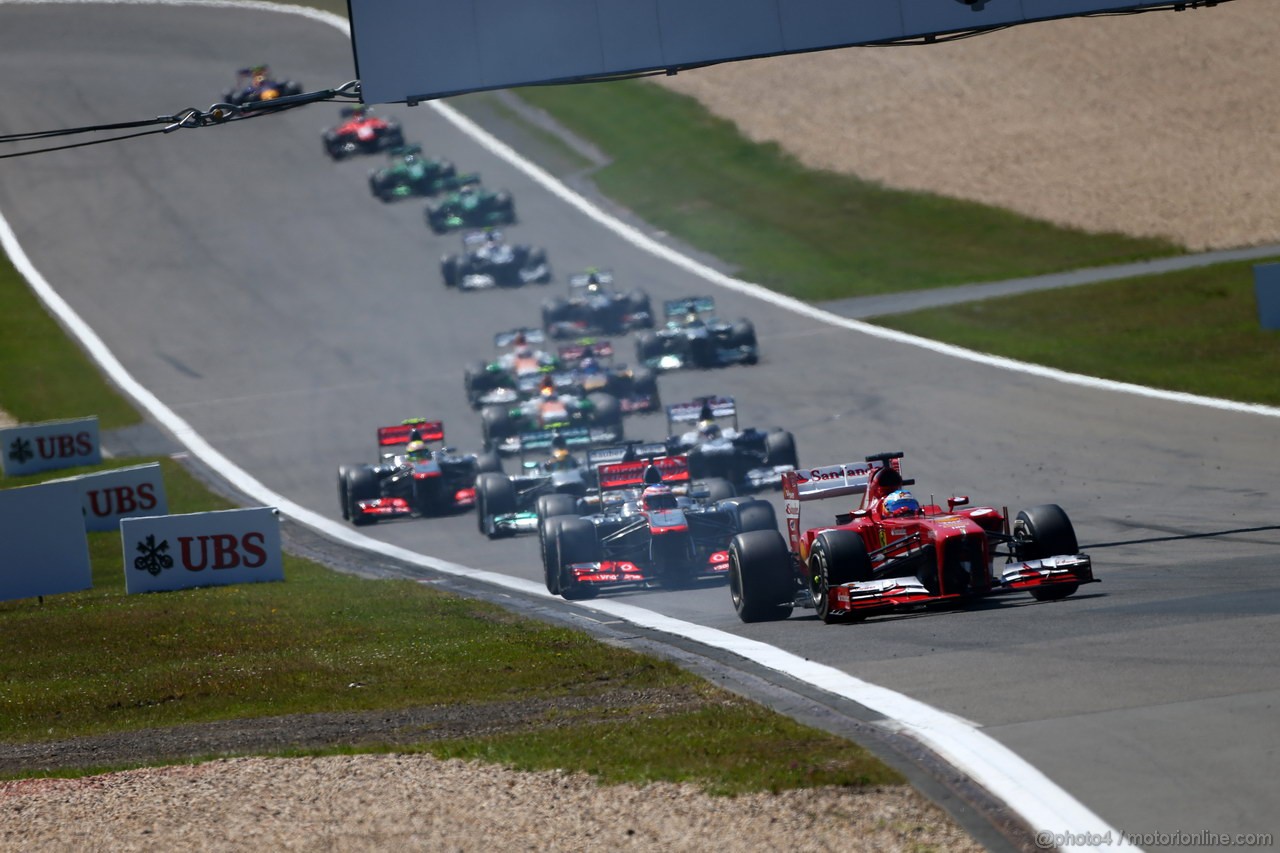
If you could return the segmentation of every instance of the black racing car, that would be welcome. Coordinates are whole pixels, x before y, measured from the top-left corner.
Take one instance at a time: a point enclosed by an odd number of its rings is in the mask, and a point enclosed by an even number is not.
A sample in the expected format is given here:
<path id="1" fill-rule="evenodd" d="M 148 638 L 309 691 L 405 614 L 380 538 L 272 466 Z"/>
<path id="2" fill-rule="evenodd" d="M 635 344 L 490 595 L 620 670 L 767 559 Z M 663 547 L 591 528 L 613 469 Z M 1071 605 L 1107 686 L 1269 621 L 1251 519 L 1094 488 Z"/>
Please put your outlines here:
<path id="1" fill-rule="evenodd" d="M 618 443 L 624 438 L 623 413 L 618 399 L 607 393 L 591 393 L 584 396 L 556 388 L 552 376 L 546 375 L 536 396 L 506 405 L 487 405 L 481 411 L 483 437 L 487 449 L 495 449 L 503 455 L 513 455 L 520 452 L 523 434 L 538 432 L 555 432 L 576 427 L 587 427 L 590 446 Z"/>
<path id="2" fill-rule="evenodd" d="M 469 508 L 475 504 L 474 485 L 479 473 L 502 470 L 497 453 L 459 454 L 451 447 L 430 448 L 431 443 L 444 443 L 443 423 L 417 418 L 377 429 L 380 461 L 373 464 L 340 465 L 338 469 L 338 490 L 342 516 L 357 526 L 408 516 L 435 516 Z"/>
<path id="3" fill-rule="evenodd" d="M 783 473 L 797 469 L 798 463 L 794 434 L 781 428 L 765 431 L 753 428 L 739 429 L 735 400 L 730 397 L 699 397 L 689 402 L 667 406 L 668 433 L 667 446 L 671 454 L 682 453 L 688 456 L 691 472 L 695 478 L 718 477 L 730 481 L 739 492 L 780 487 Z M 694 429 L 676 432 L 679 426 L 694 425 Z"/>
<path id="4" fill-rule="evenodd" d="M 714 298 L 709 297 L 688 297 L 664 302 L 665 327 L 643 332 L 636 339 L 637 362 L 645 366 L 662 371 L 686 368 L 709 368 L 736 364 L 751 365 L 758 362 L 759 352 L 754 326 L 745 318 L 732 323 L 716 318 Z"/>
<path id="5" fill-rule="evenodd" d="M 502 232 L 494 229 L 467 233 L 463 237 L 464 252 L 444 255 L 441 261 L 441 271 L 446 287 L 454 287 L 465 290 L 520 286 L 530 283 L 547 283 L 552 279 L 545 249 L 505 242 Z"/>
<path id="6" fill-rule="evenodd" d="M 557 387 L 576 389 L 579 393 L 605 392 L 617 398 L 624 413 L 655 412 L 662 406 L 655 371 L 643 367 L 635 369 L 613 361 L 614 349 L 611 341 L 586 337 L 577 342 L 560 346 L 557 351 L 559 367 L 552 375 Z"/>
<path id="7" fill-rule="evenodd" d="M 638 289 L 625 293 L 613 289 L 614 278 L 611 271 L 591 269 L 569 277 L 569 295 L 545 300 L 541 308 L 543 326 L 549 336 L 560 338 L 577 337 L 590 334 L 616 335 L 639 329 L 652 328 L 654 324 L 649 295 Z"/>
<path id="8" fill-rule="evenodd" d="M 428 203 L 424 213 L 428 225 L 434 233 L 441 234 L 466 228 L 478 228 L 514 224 L 516 217 L 513 198 L 507 191 L 489 191 L 477 183 L 469 183 L 439 201 Z"/>
<path id="9" fill-rule="evenodd" d="M 520 471 L 512 476 L 497 471 L 478 475 L 475 489 L 478 525 L 481 533 L 493 538 L 537 532 L 540 519 L 549 512 L 556 515 L 574 511 L 577 500 L 585 495 L 595 471 L 572 453 L 572 449 L 589 444 L 589 431 L 583 427 L 557 432 L 531 433 L 520 436 Z"/>
<path id="10" fill-rule="evenodd" d="M 773 506 L 765 500 L 715 496 L 710 485 L 690 485 L 689 461 L 681 455 L 598 465 L 596 486 L 575 510 L 594 504 L 590 515 L 566 514 L 547 517 L 540 523 L 545 582 L 549 591 L 569 599 L 591 598 L 602 589 L 621 587 L 647 587 L 654 584 L 677 588 L 728 576 L 727 547 L 735 535 L 743 532 L 778 529 Z"/>

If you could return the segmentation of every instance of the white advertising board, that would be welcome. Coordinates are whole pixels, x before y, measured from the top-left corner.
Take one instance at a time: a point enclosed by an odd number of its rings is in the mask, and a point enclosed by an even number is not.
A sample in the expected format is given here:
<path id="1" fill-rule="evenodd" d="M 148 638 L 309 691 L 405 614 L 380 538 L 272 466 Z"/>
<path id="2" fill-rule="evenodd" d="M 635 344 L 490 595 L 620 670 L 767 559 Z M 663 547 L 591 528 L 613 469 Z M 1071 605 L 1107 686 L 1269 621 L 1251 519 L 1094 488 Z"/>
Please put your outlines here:
<path id="1" fill-rule="evenodd" d="M 660 70 L 670 71 L 718 62 L 842 47 L 899 41 L 1103 12 L 1169 7 L 1169 2 L 1124 2 L 1120 0 L 535 0 L 348 0 L 355 63 L 365 104 L 415 102 L 454 94 L 538 83 L 596 79 Z"/>
<path id="2" fill-rule="evenodd" d="M 70 482 L 57 482 L 0 490 L 0 600 L 12 600 L 84 590 L 92 587 L 92 577 L 79 490 Z"/>
<path id="3" fill-rule="evenodd" d="M 157 462 L 72 477 L 57 481 L 72 483 L 80 489 L 85 528 L 89 531 L 113 531 L 118 529 L 120 520 L 129 517 L 167 515 L 168 509 L 161 468 Z"/>
<path id="4" fill-rule="evenodd" d="M 147 517 L 125 518 L 120 522 L 127 593 L 132 594 L 207 586 L 284 580 L 283 561 L 278 518 L 274 509 L 263 507 L 215 512 Z"/>
<path id="5" fill-rule="evenodd" d="M 97 416 L 79 419 L 53 421 L 0 428 L 0 456 L 5 476 L 21 476 L 51 470 L 101 463 L 101 449 Z"/>

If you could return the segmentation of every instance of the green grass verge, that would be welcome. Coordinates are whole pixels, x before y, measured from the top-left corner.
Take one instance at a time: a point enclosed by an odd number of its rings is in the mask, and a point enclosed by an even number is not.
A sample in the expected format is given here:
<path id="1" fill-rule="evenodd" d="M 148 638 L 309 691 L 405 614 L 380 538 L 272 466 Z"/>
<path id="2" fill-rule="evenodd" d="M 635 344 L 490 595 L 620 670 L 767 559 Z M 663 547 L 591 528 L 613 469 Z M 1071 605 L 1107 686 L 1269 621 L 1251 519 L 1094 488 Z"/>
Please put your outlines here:
<path id="1" fill-rule="evenodd" d="M 1021 276 L 1177 253 L 1168 243 L 1066 230 L 990 208 L 922 194 L 893 191 L 852 178 L 805 170 L 775 146 L 753 144 L 692 100 L 643 82 L 525 88 L 519 94 L 615 159 L 594 176 L 604 193 L 685 241 L 739 267 L 741 276 L 811 301 Z M 1280 335 L 1259 328 L 1250 263 L 1229 263 L 1183 272 L 1034 293 L 875 319 L 882 325 L 985 352 L 1093 376 L 1245 402 L 1280 404 L 1280 390 L 1272 379 L 1280 366 Z"/>
<path id="2" fill-rule="evenodd" d="M 987 206 L 921 193 L 895 191 L 852 177 L 806 169 L 775 145 L 750 143 L 730 123 L 712 116 L 695 101 L 643 81 L 519 89 L 521 98 L 546 111 L 568 129 L 595 144 L 614 161 L 592 175 L 601 191 L 654 225 L 738 267 L 740 276 L 799 298 L 814 301 L 1019 277 L 1181 253 L 1179 248 L 1167 242 L 1073 231 Z"/>
<path id="3" fill-rule="evenodd" d="M 822 784 L 851 785 L 902 783 L 902 778 L 859 747 L 732 696 L 666 662 L 595 641 L 583 633 L 520 617 L 495 605 L 445 594 L 413 581 L 371 580 L 340 574 L 301 559 L 285 557 L 286 582 L 224 586 L 145 595 L 126 595 L 120 539 L 116 532 L 89 534 L 94 588 L 44 599 L 0 602 L 0 684 L 0 739 L 19 742 L 282 714 L 366 710 L 596 696 L 618 689 L 682 691 L 698 698 L 701 710 L 661 713 L 628 707 L 625 721 L 610 722 L 616 711 L 588 714 L 592 719 L 514 736 L 426 743 L 409 748 L 530 768 L 559 767 L 590 772 L 609 782 L 690 781 L 722 793 Z M 176 462 L 160 458 L 172 512 L 189 512 L 227 508 Z M 5 486 L 25 485 L 41 478 L 6 478 Z M 309 754 L 351 750 L 317 749 Z"/>
<path id="4" fill-rule="evenodd" d="M 0 407 L 23 423 L 98 415 L 100 428 L 109 429 L 139 423 L 139 415 L 126 399 L 103 380 L 100 370 L 76 344 L 71 341 L 34 296 L 12 265 L 6 260 L 0 260 L 0 363 L 5 378 L 0 393 Z"/>
<path id="5" fill-rule="evenodd" d="M 1251 263 L 1231 263 L 1167 274 L 1046 291 L 877 318 L 880 325 L 978 350 L 1092 376 L 1236 401 L 1280 405 L 1280 331 L 1260 329 L 1255 298 Z"/>

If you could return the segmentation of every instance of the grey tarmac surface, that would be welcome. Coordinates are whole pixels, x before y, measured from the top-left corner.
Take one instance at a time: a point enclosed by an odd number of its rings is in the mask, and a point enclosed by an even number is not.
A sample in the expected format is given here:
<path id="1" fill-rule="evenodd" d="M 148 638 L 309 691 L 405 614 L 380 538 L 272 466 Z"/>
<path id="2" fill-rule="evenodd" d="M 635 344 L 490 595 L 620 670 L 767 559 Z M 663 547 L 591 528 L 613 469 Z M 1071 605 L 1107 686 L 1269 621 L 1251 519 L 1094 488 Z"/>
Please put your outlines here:
<path id="1" fill-rule="evenodd" d="M 1060 604 L 1010 598 L 963 610 L 875 619 L 858 626 L 825 626 L 805 612 L 779 624 L 742 625 L 722 588 L 626 594 L 629 603 L 788 649 L 979 723 L 1110 823 L 1128 832 L 1275 832 L 1280 798 L 1270 781 L 1278 730 L 1273 711 L 1279 689 L 1280 589 L 1274 570 L 1280 536 L 1272 499 L 1280 468 L 1276 420 L 1063 385 L 844 331 L 734 293 L 715 292 L 723 315 L 754 319 L 765 357 L 758 367 L 663 377 L 661 391 L 668 402 L 710 391 L 738 397 L 744 424 L 792 428 L 805 465 L 854 460 L 881 450 L 904 450 L 917 495 L 970 494 L 975 501 L 1011 509 L 1053 501 L 1068 510 L 1102 581 Z M 0 207 L 32 260 L 140 380 L 231 459 L 279 493 L 336 518 L 335 466 L 372 458 L 374 426 L 421 414 L 444 418 L 451 443 L 468 450 L 479 445 L 479 419 L 462 398 L 462 366 L 489 354 L 492 331 L 537 322 L 539 302 L 578 267 L 607 266 L 657 299 L 712 289 L 611 236 L 478 147 L 426 107 L 384 109 L 404 120 L 408 138 L 513 192 L 520 217 L 511 238 L 547 247 L 559 278 L 547 288 L 471 294 L 445 291 L 436 264 L 459 240 L 430 235 L 418 201 L 381 205 L 364 183 L 376 157 L 331 164 L 321 150 L 320 131 L 337 120 L 337 107 L 323 104 L 270 118 L 0 162 Z M 326 26 L 281 15 L 224 10 L 0 6 L 0 70 L 23 84 L 0 92 L 0 133 L 143 118 L 216 101 L 238 66 L 264 61 L 310 88 L 332 87 L 353 77 L 349 44 Z M 540 580 L 536 551 L 528 540 L 485 542 L 465 516 L 380 525 L 371 536 L 479 569 Z M 627 423 L 635 437 L 659 436 L 663 419 L 645 415 Z M 839 508 L 822 506 L 806 517 L 812 524 Z"/>

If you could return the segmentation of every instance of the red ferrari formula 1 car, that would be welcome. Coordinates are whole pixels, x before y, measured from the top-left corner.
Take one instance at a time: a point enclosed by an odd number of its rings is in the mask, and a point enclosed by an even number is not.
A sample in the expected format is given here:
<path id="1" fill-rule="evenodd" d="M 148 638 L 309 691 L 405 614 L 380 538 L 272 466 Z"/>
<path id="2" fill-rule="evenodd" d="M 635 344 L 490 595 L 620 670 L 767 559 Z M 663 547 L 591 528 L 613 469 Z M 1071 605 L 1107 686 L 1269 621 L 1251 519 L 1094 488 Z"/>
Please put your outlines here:
<path id="1" fill-rule="evenodd" d="M 988 506 L 968 507 L 968 497 L 950 496 L 945 510 L 935 505 L 922 505 L 904 488 L 915 483 L 900 476 L 900 452 L 867 456 L 864 463 L 849 463 L 788 472 L 782 476 L 788 539 L 773 531 L 746 532 L 735 537 L 729 549 L 731 599 L 743 622 L 785 619 L 797 606 L 814 608 L 825 622 L 860 621 L 870 615 L 1021 590 L 1042 601 L 1066 598 L 1082 584 L 1094 582 L 1090 557 L 1079 553 L 1075 532 L 1065 512 L 1054 503 L 1021 510 L 1010 525 L 1007 512 Z M 801 531 L 800 510 L 802 502 L 861 493 L 860 507 L 837 515 L 834 523 Z"/>

